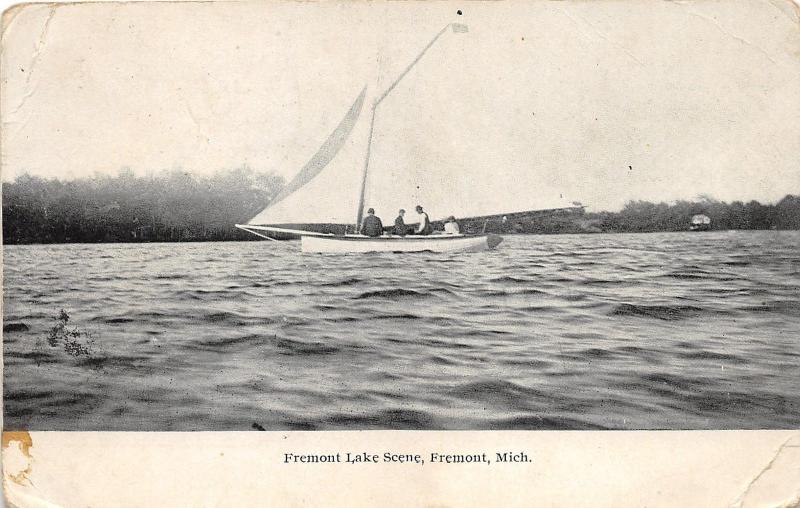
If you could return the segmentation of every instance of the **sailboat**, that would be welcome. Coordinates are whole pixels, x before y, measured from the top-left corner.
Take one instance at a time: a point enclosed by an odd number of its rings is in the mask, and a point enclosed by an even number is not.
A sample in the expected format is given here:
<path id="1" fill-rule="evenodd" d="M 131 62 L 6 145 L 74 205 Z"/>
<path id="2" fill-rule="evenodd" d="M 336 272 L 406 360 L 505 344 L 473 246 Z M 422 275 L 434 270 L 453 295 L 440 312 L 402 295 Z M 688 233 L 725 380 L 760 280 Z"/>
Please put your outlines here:
<path id="1" fill-rule="evenodd" d="M 373 139 L 377 109 L 402 80 L 438 40 L 449 30 L 456 34 L 469 32 L 467 26 L 459 23 L 446 24 L 390 86 L 372 101 L 368 122 L 360 121 L 367 94 L 367 85 L 362 89 L 347 111 L 344 117 L 313 156 L 267 207 L 245 224 L 237 224 L 236 227 L 270 240 L 300 237 L 302 252 L 319 253 L 418 252 L 470 252 L 494 249 L 504 240 L 499 234 L 443 234 L 394 236 L 386 233 L 379 237 L 369 237 L 358 233 L 358 226 L 362 223 L 365 207 L 365 197 L 369 191 L 370 205 L 385 212 L 395 211 L 403 206 L 413 207 L 420 191 L 407 191 L 419 187 L 414 181 L 396 182 L 386 188 L 380 188 L 380 179 L 370 172 L 370 161 L 373 150 Z M 446 194 L 446 188 L 426 195 L 425 205 L 433 209 L 441 209 L 443 216 L 451 215 L 459 207 L 463 218 L 516 212 L 483 208 L 469 209 L 475 201 Z M 364 158 L 363 168 L 358 176 L 354 171 L 352 161 L 360 152 Z M 413 172 L 402 172 L 399 177 L 409 180 L 414 177 Z M 541 209 L 554 209 L 552 205 Z M 366 146 L 360 144 L 365 138 Z"/>

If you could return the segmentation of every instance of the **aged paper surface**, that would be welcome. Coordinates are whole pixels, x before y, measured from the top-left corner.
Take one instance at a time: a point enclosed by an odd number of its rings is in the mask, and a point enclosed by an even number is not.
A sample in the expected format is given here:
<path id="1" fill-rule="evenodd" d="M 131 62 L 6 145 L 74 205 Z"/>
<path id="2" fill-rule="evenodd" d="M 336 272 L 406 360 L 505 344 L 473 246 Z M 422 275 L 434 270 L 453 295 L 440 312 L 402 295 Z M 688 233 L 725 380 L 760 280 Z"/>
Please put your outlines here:
<path id="1" fill-rule="evenodd" d="M 380 432 L 210 433 L 32 433 L 30 448 L 18 436 L 4 449 L 6 497 L 14 506 L 247 506 L 251 505 L 284 506 L 316 505 L 335 506 L 633 506 L 783 506 L 797 506 L 800 444 L 798 432 L 767 431 L 713 432 Z M 285 453 L 349 453 L 399 454 L 466 453 L 526 452 L 532 462 L 520 464 L 285 464 Z"/>
<path id="2" fill-rule="evenodd" d="M 709 182 L 717 199 L 777 201 L 800 186 L 800 8 L 789 0 L 750 0 L 653 2 L 622 0 L 611 2 L 192 2 L 25 4 L 4 12 L 2 42 L 2 181 L 25 175 L 70 179 L 128 168 L 135 174 L 169 168 L 206 173 L 240 164 L 279 169 L 288 180 L 305 165 L 362 89 L 390 91 L 384 106 L 400 124 L 377 133 L 372 158 L 406 168 L 435 161 L 445 173 L 419 175 L 431 190 L 425 202 L 447 201 L 450 210 L 494 195 L 475 215 L 491 215 L 497 202 L 519 211 L 526 205 L 504 191 L 515 186 L 571 190 L 572 195 L 602 210 L 619 210 L 627 199 L 662 201 L 686 199 Z M 426 428 L 414 407 L 379 422 L 355 402 L 333 418 L 300 422 L 252 420 L 252 433 L 222 410 L 203 421 L 203 403 L 188 397 L 175 420 L 157 404 L 126 420 L 120 407 L 94 419 L 17 407 L 2 444 L 4 494 L 10 506 L 654 506 L 800 506 L 800 433 L 796 423 L 757 414 L 779 404 L 793 408 L 791 394 L 736 410 L 743 397 L 727 393 L 707 403 L 728 416 L 719 422 L 681 407 L 670 413 L 638 414 L 633 427 L 611 410 L 583 421 L 565 418 L 550 425 L 575 431 L 521 430 L 546 427 L 547 418 L 490 418 L 459 426 L 459 411 L 445 409 L 444 428 L 481 430 L 380 430 Z M 472 196 L 446 201 L 460 190 L 456 173 L 470 159 L 479 167 L 514 168 L 521 160 L 501 150 L 482 148 L 484 142 L 537 161 L 541 170 L 534 176 L 500 170 Z M 395 88 L 393 82 L 440 29 L 445 52 L 421 62 L 434 84 L 453 82 L 452 89 L 424 83 Z M 337 193 L 359 186 L 360 171 L 326 183 L 300 205 L 312 217 L 318 203 L 337 205 Z M 693 306 L 664 309 L 617 307 L 614 312 L 657 313 L 671 325 L 675 313 L 697 313 Z M 527 111 L 519 79 L 540 71 L 531 94 L 540 110 Z M 683 378 L 653 376 L 654 391 L 682 386 Z M 502 391 L 507 384 L 483 382 L 458 393 Z M 352 144 L 341 150 L 361 167 L 364 146 Z M 464 50 L 452 41 L 467 33 L 481 43 Z M 594 431 L 590 428 L 660 428 L 664 431 Z M 391 134 L 407 141 L 416 151 L 384 142 Z M 530 45 L 535 67 L 516 66 Z M 535 149 L 518 132 L 534 129 Z M 301 424 L 321 430 L 303 432 L 284 430 Z M 790 330 L 780 336 L 788 344 L 798 336 Z M 404 324 L 390 330 L 401 336 L 411 328 Z M 419 119 L 419 128 L 401 127 L 409 119 Z M 312 354 L 326 355 L 325 345 L 315 344 Z M 366 126 L 353 127 L 354 136 L 366 135 Z M 792 301 L 778 311 L 792 315 Z M 231 318 L 214 314 L 208 323 Z M 216 432 L 162 432 L 173 429 Z M 381 202 L 376 190 L 366 198 Z M 116 386 L 125 397 L 123 379 Z"/>

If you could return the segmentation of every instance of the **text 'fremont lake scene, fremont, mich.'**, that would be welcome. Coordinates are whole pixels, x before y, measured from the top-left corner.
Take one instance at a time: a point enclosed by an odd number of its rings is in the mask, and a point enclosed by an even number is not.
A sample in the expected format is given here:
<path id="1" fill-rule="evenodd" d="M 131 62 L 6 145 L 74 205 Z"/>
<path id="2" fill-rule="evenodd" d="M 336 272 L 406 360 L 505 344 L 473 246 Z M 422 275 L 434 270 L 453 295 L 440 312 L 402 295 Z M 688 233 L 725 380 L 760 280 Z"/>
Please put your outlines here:
<path id="1" fill-rule="evenodd" d="M 258 3 L 159 4 L 158 26 L 143 4 L 23 6 L 6 18 L 2 67 L 3 384 L 4 428 L 14 430 L 174 431 L 181 430 L 527 429 L 787 429 L 800 422 L 800 135 L 800 69 L 796 13 L 776 3 L 732 0 L 735 9 L 705 2 L 680 4 L 539 2 L 498 4 Z"/>

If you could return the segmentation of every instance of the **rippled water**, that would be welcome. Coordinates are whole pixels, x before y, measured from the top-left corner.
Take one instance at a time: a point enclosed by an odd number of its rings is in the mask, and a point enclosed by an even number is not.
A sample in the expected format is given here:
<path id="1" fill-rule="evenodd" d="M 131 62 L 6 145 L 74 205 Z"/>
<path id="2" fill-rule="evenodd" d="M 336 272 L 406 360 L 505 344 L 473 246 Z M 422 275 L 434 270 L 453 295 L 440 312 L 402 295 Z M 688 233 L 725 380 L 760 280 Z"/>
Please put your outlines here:
<path id="1" fill-rule="evenodd" d="M 197 430 L 415 428 L 436 429 L 655 429 L 796 428 L 800 419 L 800 240 L 799 232 L 718 232 L 627 235 L 510 236 L 495 252 L 469 254 L 302 255 L 297 242 L 4 246 L 4 341 L 5 427 L 43 430 Z M 70 316 L 66 326 L 53 332 L 61 308 Z"/>

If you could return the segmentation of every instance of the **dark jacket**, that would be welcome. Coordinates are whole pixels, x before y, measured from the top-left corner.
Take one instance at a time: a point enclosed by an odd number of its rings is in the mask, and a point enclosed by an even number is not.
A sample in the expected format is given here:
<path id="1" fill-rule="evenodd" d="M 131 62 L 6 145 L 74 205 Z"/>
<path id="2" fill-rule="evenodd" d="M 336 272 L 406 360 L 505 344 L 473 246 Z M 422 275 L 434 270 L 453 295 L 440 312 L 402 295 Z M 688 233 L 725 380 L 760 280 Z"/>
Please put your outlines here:
<path id="1" fill-rule="evenodd" d="M 393 234 L 401 236 L 405 236 L 408 232 L 408 226 L 404 222 L 403 216 L 398 216 L 395 220 Z"/>
<path id="2" fill-rule="evenodd" d="M 363 220 L 361 230 L 361 234 L 372 237 L 380 237 L 383 233 L 383 226 L 381 220 L 377 216 L 373 215 L 367 215 Z"/>
<path id="3" fill-rule="evenodd" d="M 433 230 L 432 224 L 431 224 L 427 214 L 428 213 L 422 212 L 423 217 L 424 215 L 423 221 L 423 225 L 422 230 L 418 233 L 416 234 L 423 235 L 428 235 L 432 234 Z"/>

